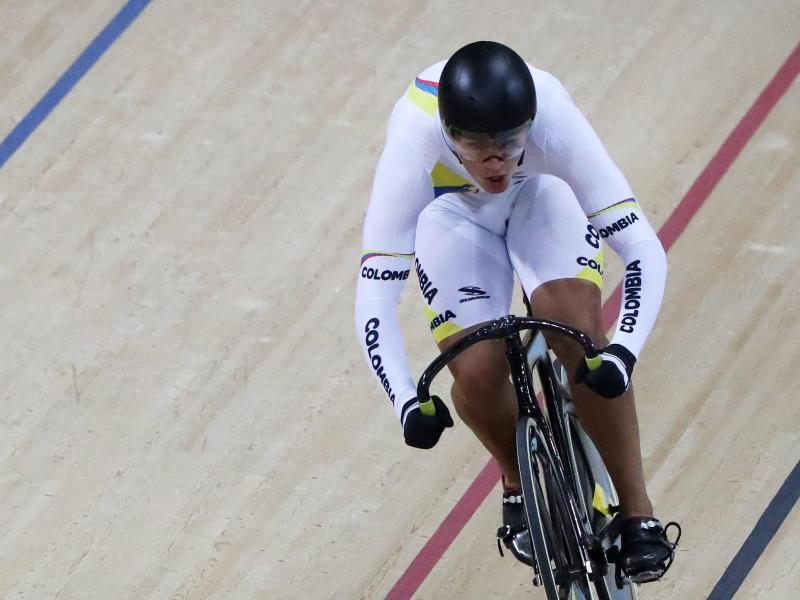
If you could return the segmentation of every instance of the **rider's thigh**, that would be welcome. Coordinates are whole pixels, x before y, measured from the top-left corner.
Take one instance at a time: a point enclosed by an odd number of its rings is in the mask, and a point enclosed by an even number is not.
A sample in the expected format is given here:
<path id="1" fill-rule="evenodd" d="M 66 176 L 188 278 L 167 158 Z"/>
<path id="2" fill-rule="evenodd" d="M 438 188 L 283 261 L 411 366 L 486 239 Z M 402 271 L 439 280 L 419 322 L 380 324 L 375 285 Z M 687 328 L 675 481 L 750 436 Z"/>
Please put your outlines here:
<path id="1" fill-rule="evenodd" d="M 604 340 L 601 324 L 601 292 L 604 261 L 600 236 L 584 215 L 570 187 L 560 179 L 550 176 L 542 176 L 526 184 L 526 193 L 520 195 L 512 211 L 507 238 L 510 259 L 531 302 L 534 316 L 563 322 L 583 330 L 599 344 Z M 580 353 L 577 344 L 557 336 L 547 336 L 558 355 L 564 360 Z"/>
<path id="2" fill-rule="evenodd" d="M 513 288 L 513 272 L 503 237 L 475 221 L 469 206 L 448 194 L 437 199 L 424 210 L 418 220 L 415 245 L 415 264 L 427 322 L 437 343 L 476 324 L 508 314 Z"/>
<path id="3" fill-rule="evenodd" d="M 501 205 L 484 214 L 477 212 L 474 206 L 454 195 L 446 195 L 437 199 L 423 211 L 418 221 L 415 246 L 416 266 L 426 319 L 435 340 L 442 350 L 449 347 L 480 323 L 509 314 L 513 288 L 513 272 L 503 235 L 507 216 Z M 483 389 L 495 386 L 506 377 L 508 372 L 502 343 L 482 342 L 465 351 L 449 365 L 460 388 L 479 394 Z"/>
<path id="4" fill-rule="evenodd" d="M 544 283 L 558 279 L 575 278 L 590 282 L 600 289 L 602 285 L 603 267 L 603 250 L 599 235 L 595 228 L 589 223 L 571 189 L 564 181 L 552 176 L 539 176 L 525 183 L 510 214 L 507 236 L 508 253 L 514 269 L 520 278 L 528 298 L 534 290 Z"/>

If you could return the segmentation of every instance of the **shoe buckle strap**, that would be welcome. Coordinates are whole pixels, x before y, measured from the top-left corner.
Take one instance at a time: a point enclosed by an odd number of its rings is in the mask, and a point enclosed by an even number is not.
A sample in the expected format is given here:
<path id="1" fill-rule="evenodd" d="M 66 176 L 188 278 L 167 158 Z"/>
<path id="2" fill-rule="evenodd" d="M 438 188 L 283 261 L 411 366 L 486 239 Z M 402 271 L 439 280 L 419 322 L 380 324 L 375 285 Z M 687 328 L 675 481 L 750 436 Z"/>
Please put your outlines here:
<path id="1" fill-rule="evenodd" d="M 515 526 L 507 525 L 500 527 L 497 531 L 497 536 L 498 540 L 506 541 L 517 534 L 528 530 L 527 523 L 523 523 Z"/>
<path id="2" fill-rule="evenodd" d="M 511 549 L 511 540 L 518 534 L 528 530 L 527 523 L 523 523 L 517 526 L 505 525 L 497 529 L 496 539 L 498 551 L 501 557 L 504 557 L 504 553 L 502 549 L 501 541 Z"/>

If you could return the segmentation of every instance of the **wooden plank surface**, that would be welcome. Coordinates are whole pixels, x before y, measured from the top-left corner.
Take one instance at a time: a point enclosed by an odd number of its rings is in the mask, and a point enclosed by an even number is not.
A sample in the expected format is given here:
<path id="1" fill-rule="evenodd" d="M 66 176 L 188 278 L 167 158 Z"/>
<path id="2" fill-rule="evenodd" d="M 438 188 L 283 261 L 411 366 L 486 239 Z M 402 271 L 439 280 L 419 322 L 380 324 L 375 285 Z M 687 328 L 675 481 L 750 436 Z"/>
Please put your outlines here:
<path id="1" fill-rule="evenodd" d="M 501 3 L 194 2 L 155 0 L 0 171 L 0 379 L 4 387 L 0 434 L 0 596 L 14 599 L 383 598 L 486 462 L 486 454 L 460 422 L 431 453 L 405 448 L 398 424 L 361 356 L 351 321 L 363 215 L 390 108 L 415 73 L 475 38 L 499 39 L 562 79 L 630 180 L 655 226 L 659 226 L 800 39 L 800 6 L 795 2 L 538 3 L 510 8 Z M 643 450 L 652 495 L 661 514 L 685 524 L 683 550 L 667 581 L 643 588 L 641 598 L 700 598 L 710 590 L 795 462 L 800 432 L 797 371 L 798 303 L 798 83 L 794 83 L 670 253 L 670 275 L 664 309 L 636 372 Z M 10 130 L 124 3 L 0 1 L 0 136 Z M 415 598 L 535 598 L 526 569 L 495 554 L 499 502 L 494 494 L 484 503 L 420 589 Z M 793 598 L 798 590 L 795 509 L 737 597 Z M 417 374 L 435 352 L 412 284 L 399 308 L 413 370 Z M 617 282 L 619 269 L 612 263 L 607 280 Z"/>

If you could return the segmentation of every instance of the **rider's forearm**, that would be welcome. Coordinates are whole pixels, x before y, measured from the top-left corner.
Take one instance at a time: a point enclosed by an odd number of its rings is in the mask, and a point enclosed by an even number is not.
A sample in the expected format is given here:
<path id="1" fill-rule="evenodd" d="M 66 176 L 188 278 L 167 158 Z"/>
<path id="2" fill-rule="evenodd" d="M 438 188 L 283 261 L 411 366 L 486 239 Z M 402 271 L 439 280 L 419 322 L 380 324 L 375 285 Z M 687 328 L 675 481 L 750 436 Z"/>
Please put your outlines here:
<path id="1" fill-rule="evenodd" d="M 661 306 L 666 282 L 667 266 L 666 254 L 660 241 L 635 200 L 631 199 L 622 203 L 614 210 L 605 211 L 601 214 L 592 216 L 590 221 L 600 235 L 622 259 L 625 267 L 620 312 L 612 342 L 622 344 L 637 358 L 653 328 Z"/>
<path id="2" fill-rule="evenodd" d="M 625 265 L 621 305 L 619 317 L 612 342 L 624 345 L 637 358 L 654 325 L 661 307 L 666 282 L 667 262 L 665 252 L 659 240 L 639 242 L 626 247 L 619 253 Z"/>
<path id="3" fill-rule="evenodd" d="M 395 413 L 402 421 L 414 403 L 416 391 L 408 366 L 398 319 L 397 307 L 400 294 L 410 273 L 411 261 L 408 255 L 387 255 L 379 253 L 366 253 L 360 269 L 355 304 L 355 320 L 356 332 L 370 368 L 393 405 Z"/>

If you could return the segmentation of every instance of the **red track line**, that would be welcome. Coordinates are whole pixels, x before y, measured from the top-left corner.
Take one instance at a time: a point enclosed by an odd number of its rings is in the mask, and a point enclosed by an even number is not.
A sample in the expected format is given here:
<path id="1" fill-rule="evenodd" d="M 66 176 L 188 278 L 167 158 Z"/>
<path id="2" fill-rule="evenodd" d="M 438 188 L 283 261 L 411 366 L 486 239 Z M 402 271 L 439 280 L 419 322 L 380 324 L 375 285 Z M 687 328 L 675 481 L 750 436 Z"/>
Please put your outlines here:
<path id="1" fill-rule="evenodd" d="M 800 71 L 800 42 L 785 62 L 723 143 L 712 159 L 687 192 L 683 199 L 660 229 L 659 234 L 665 249 L 669 250 L 724 175 L 750 139 L 763 122 L 771 110 L 785 93 Z"/>
<path id="2" fill-rule="evenodd" d="M 670 249 L 711 193 L 775 105 L 785 93 L 800 71 L 800 42 L 720 147 L 667 220 L 660 229 L 658 234 L 666 250 Z M 475 512 L 499 481 L 500 472 L 494 460 L 490 459 L 476 478 L 387 595 L 386 600 L 406 600 L 410 599 Z M 620 283 L 602 306 L 603 327 L 608 330 L 617 318 L 621 295 Z"/>
<path id="3" fill-rule="evenodd" d="M 388 594 L 385 600 L 398 600 L 410 598 L 431 571 L 442 555 L 472 516 L 500 479 L 500 471 L 496 461 L 490 459 L 433 535 L 421 550 Z"/>

